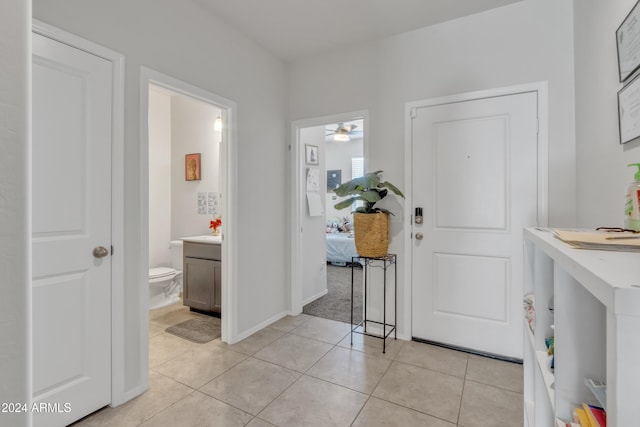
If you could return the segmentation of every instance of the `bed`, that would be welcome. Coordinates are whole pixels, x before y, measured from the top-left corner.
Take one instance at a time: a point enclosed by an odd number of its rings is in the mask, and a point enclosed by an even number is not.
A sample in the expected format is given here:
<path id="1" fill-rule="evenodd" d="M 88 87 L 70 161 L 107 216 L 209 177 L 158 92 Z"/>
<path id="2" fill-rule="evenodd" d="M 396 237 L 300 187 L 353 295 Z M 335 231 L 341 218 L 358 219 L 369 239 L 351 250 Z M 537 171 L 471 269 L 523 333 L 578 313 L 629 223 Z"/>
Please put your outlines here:
<path id="1" fill-rule="evenodd" d="M 352 262 L 352 257 L 358 256 L 355 246 L 355 241 L 352 233 L 326 233 L 327 249 L 327 261 L 333 264 L 340 265 L 345 265 Z"/>

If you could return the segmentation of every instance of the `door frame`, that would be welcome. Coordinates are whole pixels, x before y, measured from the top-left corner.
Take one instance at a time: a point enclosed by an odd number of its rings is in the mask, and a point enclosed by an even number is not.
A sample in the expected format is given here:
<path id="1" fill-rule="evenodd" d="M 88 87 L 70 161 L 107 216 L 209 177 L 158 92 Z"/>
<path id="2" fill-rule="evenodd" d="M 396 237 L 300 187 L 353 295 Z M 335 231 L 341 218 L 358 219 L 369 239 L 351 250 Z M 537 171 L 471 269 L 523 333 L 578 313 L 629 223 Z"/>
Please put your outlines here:
<path id="1" fill-rule="evenodd" d="M 293 121 L 291 125 L 291 144 L 289 145 L 291 170 L 290 171 L 290 186 L 288 190 L 291 195 L 291 204 L 290 208 L 291 216 L 290 239 L 290 260 L 289 283 L 290 287 L 289 300 L 289 314 L 294 316 L 300 314 L 303 308 L 302 269 L 302 254 L 300 253 L 301 243 L 300 234 L 302 213 L 299 208 L 301 202 L 300 193 L 302 184 L 300 178 L 304 164 L 300 159 L 300 129 L 305 128 L 360 119 L 363 119 L 363 147 L 364 169 L 367 170 L 369 155 L 369 114 L 367 110 L 355 111 Z"/>
<path id="2" fill-rule="evenodd" d="M 222 304 L 225 308 L 221 314 L 221 341 L 232 344 L 238 340 L 238 295 L 236 282 L 238 263 L 238 257 L 235 237 L 236 233 L 237 203 L 237 108 L 236 102 L 149 68 L 142 66 L 140 77 L 140 161 L 139 169 L 140 175 L 140 224 L 148 224 L 148 197 L 149 193 L 148 172 L 149 162 L 148 158 L 149 136 L 148 120 L 149 108 L 148 102 L 149 83 L 176 93 L 214 105 L 222 110 L 222 140 L 226 145 L 226 158 L 222 159 L 220 165 L 224 200 L 222 214 L 225 221 L 222 250 Z M 143 328 L 141 348 L 143 375 L 148 376 L 148 286 L 141 287 L 140 302 L 141 324 Z M 148 263 L 149 251 L 148 226 L 140 228 L 140 254 L 141 264 L 139 268 L 140 283 L 148 284 Z M 147 376 L 145 383 L 149 382 Z"/>
<path id="3" fill-rule="evenodd" d="M 111 244 L 113 248 L 111 271 L 111 376 L 111 405 L 115 406 L 129 399 L 125 387 L 125 335 L 120 332 L 124 330 L 124 318 L 122 314 L 125 308 L 124 291 L 124 156 L 124 72 L 125 62 L 124 55 L 33 18 L 32 23 L 32 32 L 91 54 L 111 62 L 113 79 L 112 98 L 111 199 Z"/>
<path id="4" fill-rule="evenodd" d="M 496 97 L 514 95 L 533 92 L 537 93 L 538 132 L 537 151 L 538 155 L 537 164 L 537 216 L 538 226 L 546 227 L 548 222 L 548 81 L 541 81 L 506 87 L 464 93 L 410 102 L 405 104 L 405 178 L 404 182 L 405 194 L 405 213 L 406 217 L 404 223 L 404 253 L 407 260 L 404 264 L 404 277 L 408 278 L 410 285 L 404 295 L 403 303 L 405 308 L 403 318 L 404 324 L 409 326 L 407 333 L 409 337 L 413 337 L 413 322 L 412 303 L 413 289 L 412 262 L 413 242 L 412 235 L 413 221 L 412 178 L 413 174 L 412 165 L 412 119 L 417 108 L 429 107 Z"/>

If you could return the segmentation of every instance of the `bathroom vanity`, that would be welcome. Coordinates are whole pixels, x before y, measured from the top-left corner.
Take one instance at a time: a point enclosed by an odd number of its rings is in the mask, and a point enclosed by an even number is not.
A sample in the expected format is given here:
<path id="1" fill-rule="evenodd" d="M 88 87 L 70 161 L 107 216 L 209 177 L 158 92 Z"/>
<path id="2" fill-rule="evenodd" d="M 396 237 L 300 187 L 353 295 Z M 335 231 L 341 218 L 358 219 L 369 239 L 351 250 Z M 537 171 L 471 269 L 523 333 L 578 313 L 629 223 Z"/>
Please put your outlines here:
<path id="1" fill-rule="evenodd" d="M 206 312 L 221 313 L 221 246 L 222 242 L 220 236 L 198 236 L 183 239 L 183 304 L 193 309 Z"/>

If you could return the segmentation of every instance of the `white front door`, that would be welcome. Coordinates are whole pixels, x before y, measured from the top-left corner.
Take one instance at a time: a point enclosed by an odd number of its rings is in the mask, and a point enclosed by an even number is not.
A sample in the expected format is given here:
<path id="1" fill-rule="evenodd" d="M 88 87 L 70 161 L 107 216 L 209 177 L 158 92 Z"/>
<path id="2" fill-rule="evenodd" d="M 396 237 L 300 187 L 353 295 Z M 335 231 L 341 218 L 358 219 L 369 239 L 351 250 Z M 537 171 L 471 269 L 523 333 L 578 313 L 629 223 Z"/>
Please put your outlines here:
<path id="1" fill-rule="evenodd" d="M 111 140 L 112 126 L 112 62 L 33 33 L 33 235 L 32 239 L 33 249 L 33 401 L 37 405 L 33 414 L 35 426 L 60 426 L 68 424 L 110 403 L 111 399 Z M 95 248 L 105 247 L 107 254 L 93 253 Z"/>
<path id="2" fill-rule="evenodd" d="M 537 225 L 537 91 L 517 94 L 418 108 L 412 121 L 412 168 L 413 208 L 423 208 L 424 223 L 412 225 L 412 287 L 413 291 L 412 324 L 413 337 L 494 354 L 522 358 L 522 264 L 523 254 L 522 227 Z"/>

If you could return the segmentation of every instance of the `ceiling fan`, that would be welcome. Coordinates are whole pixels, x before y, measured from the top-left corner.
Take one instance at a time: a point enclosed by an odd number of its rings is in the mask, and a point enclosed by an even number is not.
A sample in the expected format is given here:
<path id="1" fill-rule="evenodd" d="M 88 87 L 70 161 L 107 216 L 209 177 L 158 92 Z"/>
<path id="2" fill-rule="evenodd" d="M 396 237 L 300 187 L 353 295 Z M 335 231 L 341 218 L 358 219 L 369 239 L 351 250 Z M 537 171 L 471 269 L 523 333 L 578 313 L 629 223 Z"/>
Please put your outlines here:
<path id="1" fill-rule="evenodd" d="M 333 136 L 334 141 L 350 141 L 350 135 L 354 130 L 358 126 L 354 124 L 350 124 L 346 125 L 343 123 L 338 123 L 337 127 L 334 131 L 328 130 L 326 132 L 326 136 Z"/>

